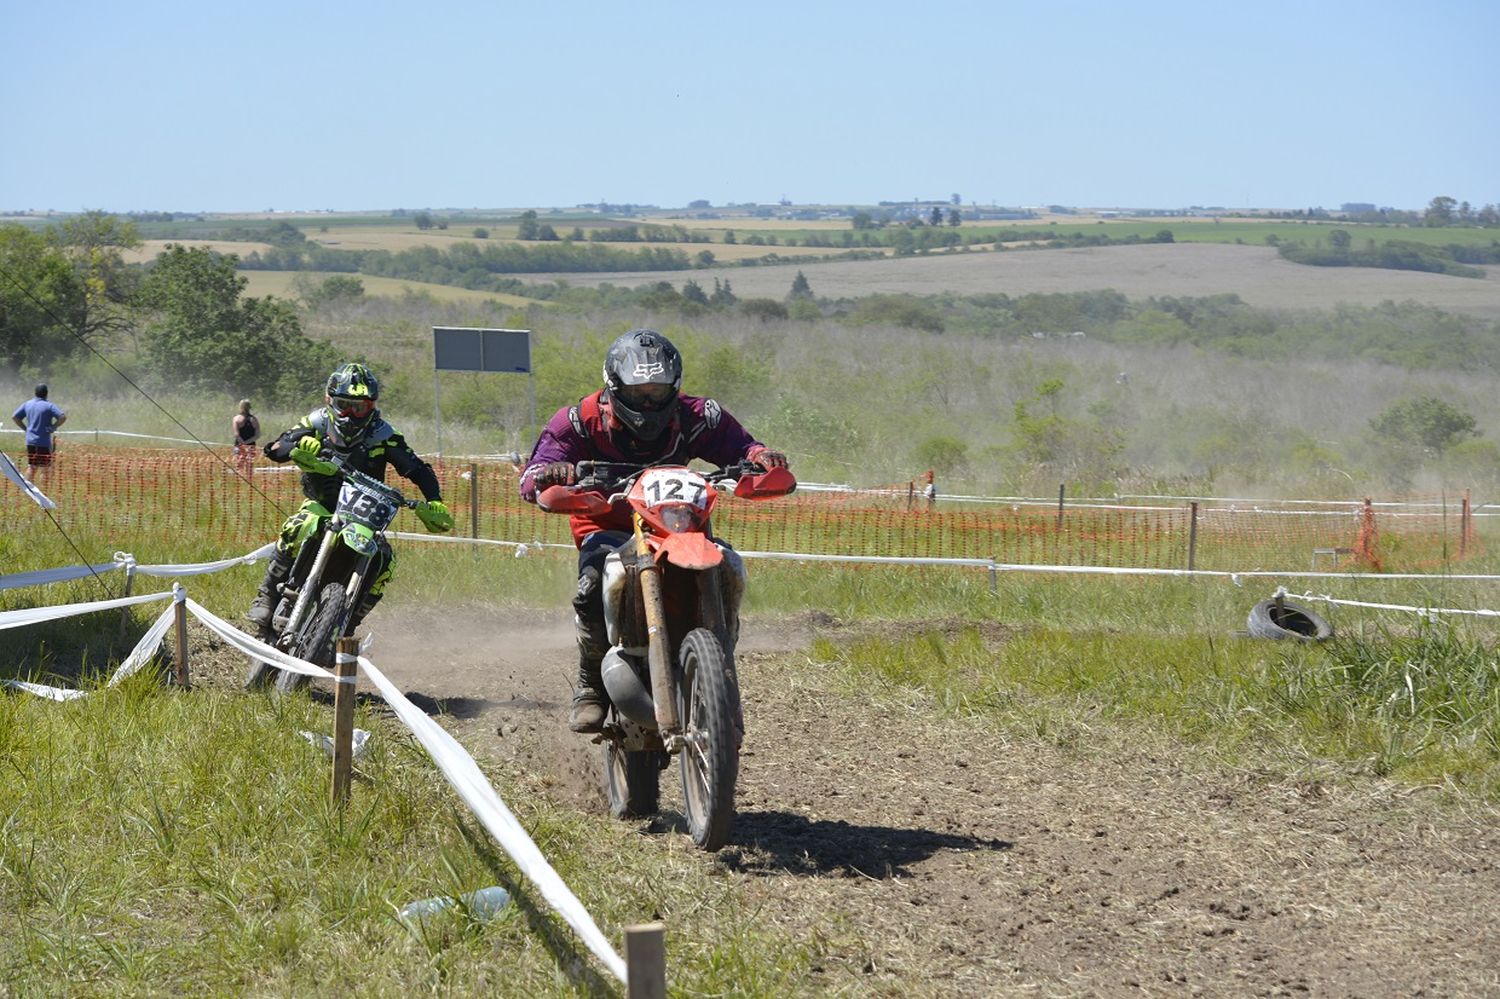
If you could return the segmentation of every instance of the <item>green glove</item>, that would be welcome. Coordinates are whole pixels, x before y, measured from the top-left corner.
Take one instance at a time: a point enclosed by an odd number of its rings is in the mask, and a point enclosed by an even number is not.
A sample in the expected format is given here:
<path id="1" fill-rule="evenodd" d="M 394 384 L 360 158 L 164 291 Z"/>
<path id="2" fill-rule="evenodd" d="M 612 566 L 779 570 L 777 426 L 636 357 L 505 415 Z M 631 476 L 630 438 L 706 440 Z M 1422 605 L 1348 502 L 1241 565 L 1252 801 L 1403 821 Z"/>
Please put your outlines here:
<path id="1" fill-rule="evenodd" d="M 302 437 L 293 448 L 290 455 L 292 461 L 305 471 L 324 474 L 333 474 L 337 468 L 330 462 L 320 459 L 321 443 L 316 437 L 308 435 Z"/>
<path id="2" fill-rule="evenodd" d="M 415 507 L 416 514 L 428 531 L 432 533 L 446 533 L 453 528 L 453 518 L 445 504 L 441 500 L 423 501 Z"/>

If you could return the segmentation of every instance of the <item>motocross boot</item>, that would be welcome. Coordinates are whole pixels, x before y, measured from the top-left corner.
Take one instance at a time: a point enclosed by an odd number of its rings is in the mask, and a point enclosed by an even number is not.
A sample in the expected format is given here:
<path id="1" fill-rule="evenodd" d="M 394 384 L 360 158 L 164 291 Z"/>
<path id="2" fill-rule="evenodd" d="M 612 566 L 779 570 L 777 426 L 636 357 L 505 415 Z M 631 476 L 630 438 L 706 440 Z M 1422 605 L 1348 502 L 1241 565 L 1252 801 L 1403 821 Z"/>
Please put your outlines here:
<path id="1" fill-rule="evenodd" d="M 580 658 L 578 685 L 574 693 L 569 719 L 569 730 L 580 733 L 596 733 L 602 730 L 607 708 L 607 695 L 603 686 L 600 661 Z"/>
<path id="2" fill-rule="evenodd" d="M 607 711 L 608 699 L 602 680 L 601 669 L 602 659 L 609 646 L 603 611 L 599 568 L 587 565 L 580 574 L 577 591 L 573 599 L 579 651 L 578 685 L 574 694 L 569 719 L 569 730 L 581 733 L 595 733 L 601 731 Z"/>
<path id="3" fill-rule="evenodd" d="M 292 553 L 284 553 L 278 549 L 270 559 L 266 573 L 255 598 L 245 616 L 254 625 L 261 631 L 265 631 L 270 627 L 273 613 L 279 596 L 278 587 L 286 579 L 295 558 Z"/>

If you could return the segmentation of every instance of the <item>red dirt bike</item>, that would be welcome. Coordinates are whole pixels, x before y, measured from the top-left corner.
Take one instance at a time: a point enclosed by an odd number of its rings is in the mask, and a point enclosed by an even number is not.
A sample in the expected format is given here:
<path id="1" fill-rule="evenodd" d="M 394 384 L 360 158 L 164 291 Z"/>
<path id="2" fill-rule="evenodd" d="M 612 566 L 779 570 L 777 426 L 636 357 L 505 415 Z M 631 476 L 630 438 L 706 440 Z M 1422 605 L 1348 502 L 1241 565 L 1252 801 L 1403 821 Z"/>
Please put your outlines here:
<path id="1" fill-rule="evenodd" d="M 721 490 L 749 500 L 772 498 L 792 493 L 797 483 L 790 470 L 743 463 L 704 475 L 686 466 L 580 462 L 575 485 L 546 487 L 538 497 L 538 506 L 548 512 L 598 516 L 623 502 L 632 510 L 633 536 L 606 558 L 601 582 L 606 626 L 611 648 L 603 659 L 602 676 L 611 704 L 601 736 L 611 814 L 624 818 L 657 812 L 660 774 L 674 756 L 680 756 L 685 816 L 693 841 L 704 850 L 715 851 L 727 842 L 734 820 L 734 795 L 744 724 L 733 654 L 738 630 L 738 608 L 745 577 L 740 557 L 711 538 L 710 515 Z"/>

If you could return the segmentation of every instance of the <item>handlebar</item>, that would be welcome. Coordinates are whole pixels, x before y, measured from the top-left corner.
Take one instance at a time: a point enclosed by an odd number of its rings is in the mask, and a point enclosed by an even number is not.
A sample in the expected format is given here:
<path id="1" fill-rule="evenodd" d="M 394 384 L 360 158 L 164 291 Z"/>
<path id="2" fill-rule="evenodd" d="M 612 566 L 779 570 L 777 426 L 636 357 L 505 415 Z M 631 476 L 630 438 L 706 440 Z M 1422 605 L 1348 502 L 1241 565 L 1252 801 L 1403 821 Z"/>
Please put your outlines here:
<path id="1" fill-rule="evenodd" d="M 660 467 L 661 463 L 645 464 L 598 461 L 579 461 L 575 466 L 577 477 L 574 483 L 574 489 L 599 491 L 608 494 L 616 492 L 628 492 L 630 485 L 636 477 L 654 467 Z M 721 485 L 736 482 L 743 476 L 764 473 L 768 469 L 757 463 L 744 460 L 709 472 L 699 473 L 718 489 Z"/>
<path id="2" fill-rule="evenodd" d="M 659 463 L 647 465 L 613 462 L 581 461 L 575 467 L 578 477 L 573 484 L 548 486 L 538 493 L 536 503 L 546 512 L 594 515 L 603 514 L 625 499 L 639 476 L 652 468 L 673 467 L 678 463 Z M 731 492 L 739 498 L 765 499 L 788 494 L 796 489 L 795 479 L 787 469 L 768 469 L 758 463 L 743 460 L 710 472 L 698 473 L 718 492 Z"/>
<path id="3" fill-rule="evenodd" d="M 399 489 L 356 469 L 349 466 L 338 454 L 330 452 L 328 457 L 324 459 L 334 466 L 336 473 L 368 490 L 379 493 L 395 504 L 414 510 L 422 501 L 407 499 Z"/>

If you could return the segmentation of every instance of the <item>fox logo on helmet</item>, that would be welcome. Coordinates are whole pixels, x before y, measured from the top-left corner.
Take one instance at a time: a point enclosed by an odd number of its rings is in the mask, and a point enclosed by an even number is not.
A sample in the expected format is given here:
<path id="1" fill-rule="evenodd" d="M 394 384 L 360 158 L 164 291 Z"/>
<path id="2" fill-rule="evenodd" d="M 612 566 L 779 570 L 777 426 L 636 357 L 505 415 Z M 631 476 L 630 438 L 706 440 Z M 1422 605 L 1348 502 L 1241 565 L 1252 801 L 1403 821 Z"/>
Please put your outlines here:
<path id="1" fill-rule="evenodd" d="M 651 441 L 658 439 L 674 419 L 676 408 L 673 404 L 682 381 L 682 356 L 667 338 L 653 330 L 635 329 L 619 336 L 608 349 L 603 369 L 605 393 L 613 418 L 638 440 Z M 654 397 L 654 405 L 646 406 L 627 400 L 627 388 L 644 385 L 667 386 L 668 392 Z"/>

